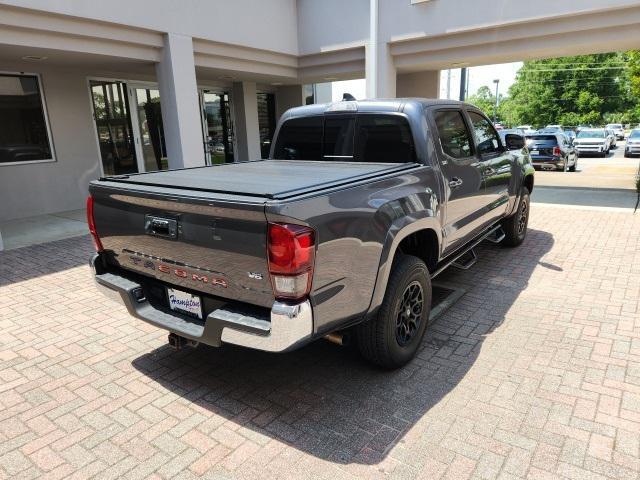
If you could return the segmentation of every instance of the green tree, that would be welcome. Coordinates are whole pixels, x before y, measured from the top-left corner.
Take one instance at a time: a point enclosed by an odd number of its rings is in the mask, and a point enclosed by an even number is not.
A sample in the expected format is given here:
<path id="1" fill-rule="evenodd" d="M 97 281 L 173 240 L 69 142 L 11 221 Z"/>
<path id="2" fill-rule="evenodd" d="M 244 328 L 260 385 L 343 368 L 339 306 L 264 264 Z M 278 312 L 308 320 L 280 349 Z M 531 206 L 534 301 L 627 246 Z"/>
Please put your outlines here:
<path id="1" fill-rule="evenodd" d="M 515 83 L 509 89 L 509 99 L 501 113 L 513 123 L 530 124 L 538 126 L 559 123 L 566 125 L 593 124 L 603 123 L 606 115 L 612 113 L 620 113 L 637 108 L 639 95 L 632 95 L 633 82 L 631 72 L 632 56 L 638 63 L 638 88 L 640 88 L 640 57 L 634 52 L 574 56 L 544 60 L 526 61 L 517 74 Z"/>
<path id="2" fill-rule="evenodd" d="M 468 97 L 467 102 L 473 104 L 486 114 L 489 118 L 493 118 L 495 106 L 495 95 L 489 87 L 485 85 L 480 87 L 476 92 L 476 93 Z M 502 94 L 499 94 L 499 99 L 501 103 L 504 99 Z"/>

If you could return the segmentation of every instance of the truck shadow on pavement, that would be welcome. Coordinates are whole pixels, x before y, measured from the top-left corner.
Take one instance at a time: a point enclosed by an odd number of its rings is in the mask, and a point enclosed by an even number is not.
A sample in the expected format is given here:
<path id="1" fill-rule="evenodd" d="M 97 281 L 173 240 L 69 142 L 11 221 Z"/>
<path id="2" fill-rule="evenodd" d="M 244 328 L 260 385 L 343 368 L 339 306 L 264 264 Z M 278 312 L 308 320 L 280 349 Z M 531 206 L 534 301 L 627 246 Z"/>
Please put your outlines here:
<path id="1" fill-rule="evenodd" d="M 528 285 L 529 279 L 540 260 L 553 246 L 553 236 L 547 232 L 529 229 L 527 240 L 520 248 L 506 249 L 485 243 L 478 247 L 479 261 L 468 271 L 449 269 L 438 279 L 463 288 L 468 292 L 429 327 L 418 356 L 408 365 L 396 371 L 386 371 L 373 367 L 360 358 L 354 348 L 340 347 L 323 340 L 288 354 L 272 354 L 229 346 L 218 349 L 206 347 L 178 352 L 164 346 L 134 360 L 133 366 L 158 384 L 200 407 L 239 434 L 261 445 L 274 438 L 309 455 L 341 464 L 358 463 L 368 465 L 380 463 L 397 444 L 413 443 L 425 435 L 437 435 L 428 429 L 432 419 L 427 416 L 465 377 L 478 358 L 484 341 L 504 320 L 517 298 Z"/>

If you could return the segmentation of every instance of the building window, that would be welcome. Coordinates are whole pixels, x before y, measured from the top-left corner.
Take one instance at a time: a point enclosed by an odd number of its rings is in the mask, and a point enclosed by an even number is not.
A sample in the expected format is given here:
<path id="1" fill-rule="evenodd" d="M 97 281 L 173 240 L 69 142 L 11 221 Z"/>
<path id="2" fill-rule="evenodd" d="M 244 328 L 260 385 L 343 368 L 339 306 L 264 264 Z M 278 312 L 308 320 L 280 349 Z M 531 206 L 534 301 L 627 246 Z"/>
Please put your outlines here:
<path id="1" fill-rule="evenodd" d="M 28 162 L 55 161 L 46 116 L 38 75 L 10 74 L 0 73 L 0 165 L 18 164 Z"/>
<path id="2" fill-rule="evenodd" d="M 271 144 L 275 131 L 276 126 L 275 109 L 275 95 L 271 93 L 258 93 L 257 97 L 258 115 L 261 153 L 262 158 L 268 158 L 270 152 Z"/>

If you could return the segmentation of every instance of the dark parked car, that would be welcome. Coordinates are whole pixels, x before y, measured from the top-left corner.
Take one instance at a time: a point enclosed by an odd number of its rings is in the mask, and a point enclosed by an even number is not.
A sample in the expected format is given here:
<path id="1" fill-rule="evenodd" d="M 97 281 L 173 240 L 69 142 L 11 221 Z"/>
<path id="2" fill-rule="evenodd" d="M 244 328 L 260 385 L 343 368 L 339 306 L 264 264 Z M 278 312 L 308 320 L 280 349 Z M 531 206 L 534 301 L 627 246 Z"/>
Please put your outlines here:
<path id="1" fill-rule="evenodd" d="M 269 351 L 287 351 L 328 335 L 334 339 L 352 335 L 365 358 L 385 367 L 400 367 L 415 355 L 427 327 L 432 296 L 431 280 L 451 265 L 468 269 L 475 261 L 474 246 L 484 239 L 507 246 L 519 246 L 526 236 L 530 193 L 533 187 L 533 168 L 521 152 L 525 147 L 521 136 L 507 134 L 504 145 L 489 119 L 479 109 L 461 102 L 411 99 L 400 99 L 313 105 L 288 110 L 279 121 L 269 159 L 188 169 L 108 177 L 92 182 L 86 210 L 97 253 L 91 260 L 97 283 L 125 304 L 131 315 L 171 332 L 170 343 L 176 347 L 200 342 L 215 346 L 228 343 Z"/>
<path id="2" fill-rule="evenodd" d="M 560 133 L 545 133 L 526 136 L 527 144 L 532 163 L 536 167 L 545 170 L 551 170 L 576 171 L 578 160 L 577 152 L 572 144 L 564 134 Z"/>
<path id="3" fill-rule="evenodd" d="M 4 145 L 0 147 L 0 163 L 10 163 L 27 161 L 42 160 L 51 158 L 51 153 L 47 147 L 31 144 L 10 144 L 8 145 Z"/>

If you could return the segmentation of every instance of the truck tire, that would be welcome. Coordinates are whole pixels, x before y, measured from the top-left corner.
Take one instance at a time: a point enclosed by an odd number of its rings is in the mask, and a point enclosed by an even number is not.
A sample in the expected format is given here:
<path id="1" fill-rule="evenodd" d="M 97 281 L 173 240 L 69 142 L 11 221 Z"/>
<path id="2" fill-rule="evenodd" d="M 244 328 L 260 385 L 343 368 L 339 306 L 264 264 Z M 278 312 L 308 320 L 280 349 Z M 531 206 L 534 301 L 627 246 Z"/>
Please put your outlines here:
<path id="1" fill-rule="evenodd" d="M 356 334 L 358 348 L 362 356 L 376 365 L 390 369 L 398 368 L 409 362 L 415 355 L 420 345 L 428 323 L 432 294 L 430 276 L 428 269 L 424 262 L 415 256 L 402 255 L 394 260 L 383 301 L 375 318 L 361 324 L 357 327 Z"/>
<path id="2" fill-rule="evenodd" d="M 515 213 L 502 222 L 502 226 L 505 233 L 505 237 L 500 244 L 511 247 L 519 246 L 524 240 L 526 236 L 528 221 L 529 217 L 530 199 L 528 188 L 523 186 L 519 204 Z"/>

